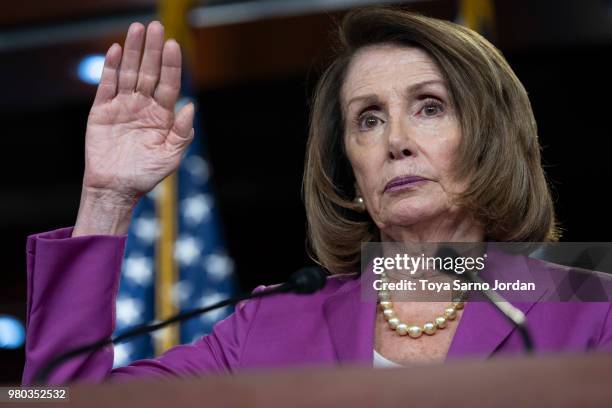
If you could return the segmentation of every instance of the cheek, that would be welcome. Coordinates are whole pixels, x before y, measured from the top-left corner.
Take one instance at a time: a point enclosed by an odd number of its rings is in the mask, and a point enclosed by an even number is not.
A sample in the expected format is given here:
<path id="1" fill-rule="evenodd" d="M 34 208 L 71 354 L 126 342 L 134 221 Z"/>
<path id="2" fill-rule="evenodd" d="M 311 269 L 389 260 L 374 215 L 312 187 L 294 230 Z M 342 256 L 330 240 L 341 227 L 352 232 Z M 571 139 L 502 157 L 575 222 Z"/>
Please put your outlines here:
<path id="1" fill-rule="evenodd" d="M 435 153 L 434 165 L 440 174 L 444 176 L 445 178 L 449 177 L 452 171 L 453 160 L 455 156 L 457 150 L 456 146 L 450 145 L 442 145 Z"/>
<path id="2" fill-rule="evenodd" d="M 375 144 L 362 145 L 357 143 L 348 142 L 346 148 L 347 154 L 356 180 L 362 190 L 362 194 L 367 194 L 367 192 L 376 186 L 380 176 L 384 162 L 384 155 L 382 161 L 380 151 Z"/>
<path id="3" fill-rule="evenodd" d="M 465 188 L 454 176 L 454 160 L 455 162 L 459 144 L 459 138 L 451 138 L 453 139 L 446 140 L 435 147 L 431 152 L 431 164 L 437 174 L 438 179 L 444 190 L 448 192 L 460 192 Z"/>
<path id="4" fill-rule="evenodd" d="M 367 196 L 372 188 L 373 183 L 375 182 L 377 171 L 373 166 L 371 161 L 365 160 L 356 160 L 353 166 L 353 171 L 355 178 L 360 190 L 362 196 Z"/>
<path id="5" fill-rule="evenodd" d="M 429 154 L 430 161 L 440 176 L 448 177 L 451 175 L 453 168 L 453 164 L 459 147 L 461 142 L 461 134 L 454 122 L 438 130 L 438 136 L 434 140 L 436 142 L 430 145 Z"/>

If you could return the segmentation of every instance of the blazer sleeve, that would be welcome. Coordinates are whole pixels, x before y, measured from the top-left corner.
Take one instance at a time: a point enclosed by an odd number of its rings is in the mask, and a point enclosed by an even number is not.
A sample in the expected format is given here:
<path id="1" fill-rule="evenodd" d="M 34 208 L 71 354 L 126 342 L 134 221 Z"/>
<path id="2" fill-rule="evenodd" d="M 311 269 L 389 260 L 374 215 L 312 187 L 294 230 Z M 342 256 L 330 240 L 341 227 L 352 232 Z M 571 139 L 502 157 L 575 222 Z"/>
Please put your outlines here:
<path id="1" fill-rule="evenodd" d="M 64 228 L 53 231 L 29 236 L 27 242 L 27 269 L 26 360 L 22 380 L 23 385 L 33 384 L 37 372 L 51 359 L 71 349 L 111 336 L 115 327 L 115 304 L 126 237 L 96 235 L 71 238 L 72 228 Z M 259 298 L 240 303 L 231 315 L 214 325 L 212 332 L 191 344 L 174 347 L 159 357 L 135 362 L 128 366 L 113 369 L 113 348 L 109 347 L 95 352 L 79 356 L 65 362 L 54 370 L 47 380 L 47 384 L 61 384 L 71 382 L 114 380 L 145 377 L 187 376 L 208 373 L 231 372 L 239 366 L 242 350 L 251 325 L 259 305 Z M 261 290 L 266 286 L 260 285 L 253 292 Z"/>

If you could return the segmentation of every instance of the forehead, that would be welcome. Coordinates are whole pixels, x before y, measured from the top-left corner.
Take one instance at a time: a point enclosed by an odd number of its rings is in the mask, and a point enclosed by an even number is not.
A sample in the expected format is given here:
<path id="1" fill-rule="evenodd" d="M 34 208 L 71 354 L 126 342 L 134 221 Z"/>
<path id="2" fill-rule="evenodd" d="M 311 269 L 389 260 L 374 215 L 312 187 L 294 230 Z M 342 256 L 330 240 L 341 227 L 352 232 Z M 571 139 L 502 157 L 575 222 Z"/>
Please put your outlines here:
<path id="1" fill-rule="evenodd" d="M 433 80 L 444 80 L 434 60 L 426 52 L 419 48 L 392 44 L 378 44 L 365 47 L 357 51 L 351 59 L 341 91 L 341 100 L 343 105 L 351 98 L 359 95 L 373 93 L 377 94 L 395 90 L 399 92 L 416 83 Z"/>

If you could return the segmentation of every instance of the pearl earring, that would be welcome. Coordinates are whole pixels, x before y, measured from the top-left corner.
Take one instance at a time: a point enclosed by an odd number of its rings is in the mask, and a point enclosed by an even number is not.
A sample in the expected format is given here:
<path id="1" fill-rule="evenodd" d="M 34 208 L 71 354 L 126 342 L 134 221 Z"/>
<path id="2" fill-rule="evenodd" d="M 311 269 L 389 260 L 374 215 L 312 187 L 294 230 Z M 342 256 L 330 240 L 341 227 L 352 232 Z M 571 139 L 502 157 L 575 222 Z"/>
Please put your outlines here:
<path id="1" fill-rule="evenodd" d="M 354 200 L 354 202 L 358 207 L 360 211 L 365 211 L 365 203 L 362 197 L 360 196 L 356 196 Z"/>

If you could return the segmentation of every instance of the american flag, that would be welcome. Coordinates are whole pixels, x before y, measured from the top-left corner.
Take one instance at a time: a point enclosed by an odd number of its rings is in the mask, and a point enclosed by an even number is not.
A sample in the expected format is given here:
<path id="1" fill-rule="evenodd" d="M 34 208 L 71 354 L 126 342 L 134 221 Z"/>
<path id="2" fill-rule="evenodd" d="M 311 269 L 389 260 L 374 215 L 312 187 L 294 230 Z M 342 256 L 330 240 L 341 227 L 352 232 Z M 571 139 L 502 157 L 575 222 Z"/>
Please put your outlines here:
<path id="1" fill-rule="evenodd" d="M 213 194 L 209 180 L 210 170 L 207 160 L 201 151 L 202 144 L 199 139 L 198 108 L 196 103 L 195 136 L 178 169 L 177 194 L 177 236 L 174 249 L 174 256 L 179 270 L 178 279 L 173 285 L 172 300 L 179 312 L 197 307 L 209 305 L 232 295 L 235 290 L 235 280 L 232 260 L 226 253 Z M 159 232 L 159 223 L 156 217 L 155 200 L 158 188 L 141 199 L 135 210 L 129 230 L 116 305 L 116 334 L 130 327 L 155 320 L 155 245 Z M 140 336 L 133 340 L 115 346 L 114 367 L 124 366 L 135 360 L 154 357 L 154 334 Z M 233 311 L 229 306 L 182 323 L 180 327 L 180 343 L 190 343 L 211 331 L 212 325 Z M 193 100 L 184 96 L 177 104 L 177 110 Z"/>

